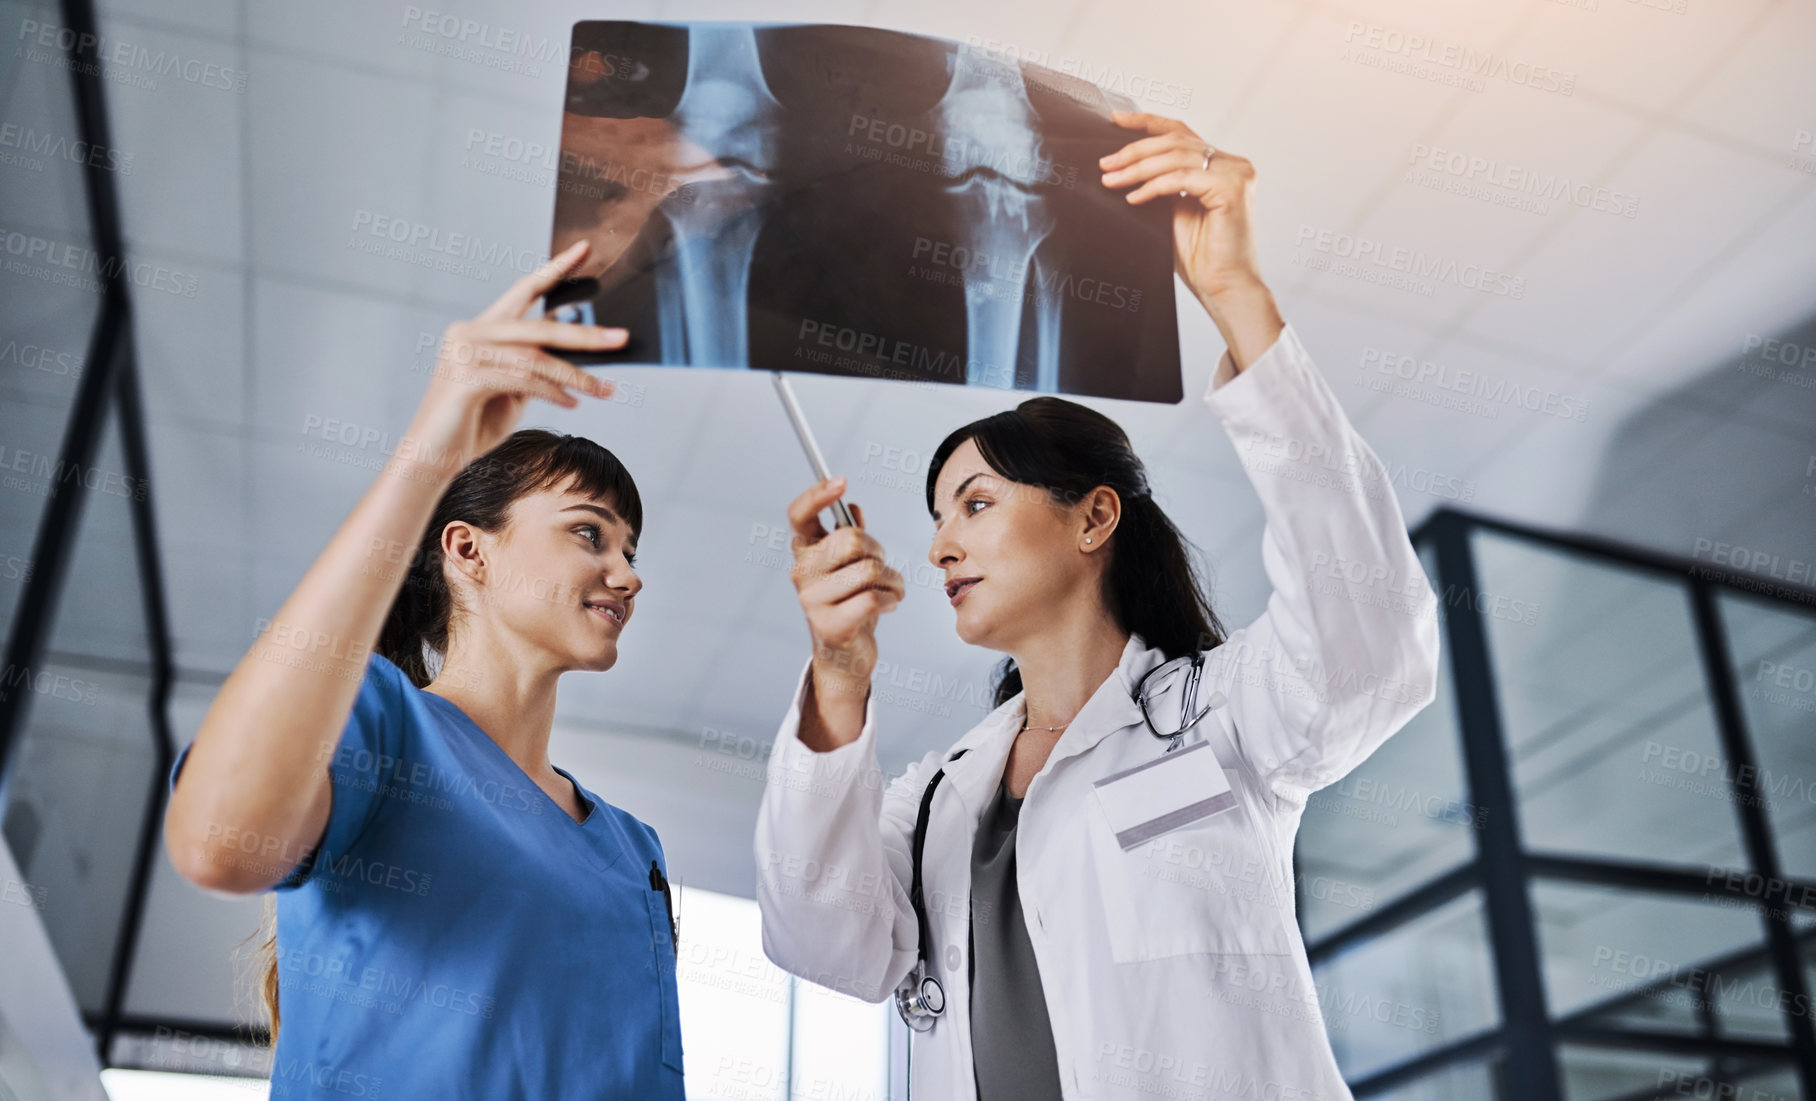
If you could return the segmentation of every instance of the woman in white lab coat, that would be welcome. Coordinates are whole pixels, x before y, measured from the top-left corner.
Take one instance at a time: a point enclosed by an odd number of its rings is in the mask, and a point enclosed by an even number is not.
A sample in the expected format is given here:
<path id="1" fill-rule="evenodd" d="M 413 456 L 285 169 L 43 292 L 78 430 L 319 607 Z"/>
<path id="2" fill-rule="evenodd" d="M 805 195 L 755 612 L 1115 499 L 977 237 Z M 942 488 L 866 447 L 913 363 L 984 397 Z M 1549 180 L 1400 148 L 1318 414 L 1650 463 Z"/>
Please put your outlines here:
<path id="1" fill-rule="evenodd" d="M 1356 432 L 1259 275 L 1250 227 L 1255 171 L 1246 159 L 1211 147 L 1176 119 L 1117 114 L 1139 137 L 1103 160 L 1103 185 L 1173 205 L 1177 269 L 1227 342 L 1203 400 L 1228 432 L 1263 507 L 1262 561 L 1273 590 L 1263 615 L 1225 638 L 1177 531 L 1150 495 L 1143 467 L 1114 423 L 1081 405 L 1045 396 L 954 431 L 929 464 L 930 560 L 944 572 L 960 639 L 1007 654 L 993 712 L 956 743 L 881 784 L 869 680 L 876 661 L 875 624 L 905 593 L 876 540 L 859 526 L 825 531 L 817 515 L 845 490 L 843 478 L 816 485 L 793 502 L 795 580 L 815 645 L 776 740 L 755 838 L 764 951 L 787 971 L 866 1000 L 906 999 L 917 1030 L 911 1063 L 914 1095 L 934 1099 L 1225 1097 L 1293 1101 L 1349 1097 L 1327 1040 L 1293 905 L 1292 846 L 1308 795 L 1345 775 L 1434 697 L 1439 653 L 1435 603 L 1381 462 Z M 918 900 L 912 850 L 924 814 Z"/>

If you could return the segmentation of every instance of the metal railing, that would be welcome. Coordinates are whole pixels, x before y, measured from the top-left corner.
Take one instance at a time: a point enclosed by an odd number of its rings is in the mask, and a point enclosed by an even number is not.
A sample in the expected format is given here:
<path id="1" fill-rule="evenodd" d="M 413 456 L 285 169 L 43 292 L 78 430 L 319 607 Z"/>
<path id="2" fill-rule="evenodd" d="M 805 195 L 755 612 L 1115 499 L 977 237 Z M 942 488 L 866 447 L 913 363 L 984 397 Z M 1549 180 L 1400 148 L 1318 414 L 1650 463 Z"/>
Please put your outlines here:
<path id="1" fill-rule="evenodd" d="M 1563 1101 L 1559 1044 L 1708 1056 L 1711 1082 L 1727 1082 L 1766 1067 L 1794 1067 L 1805 1096 L 1816 1097 L 1816 1033 L 1809 1013 L 1784 1011 L 1787 1040 L 1780 1043 L 1720 1035 L 1705 1002 L 1701 1029 L 1689 1032 L 1594 1023 L 1614 1009 L 1644 1000 L 1651 986 L 1643 985 L 1556 1019 L 1549 1014 L 1530 887 L 1536 881 L 1585 883 L 1679 897 L 1723 895 L 1760 912 L 1764 945 L 1698 966 L 1736 968 L 1765 961 L 1789 1006 L 1811 1004 L 1800 953 L 1816 944 L 1816 929 L 1798 933 L 1790 920 L 1793 909 L 1816 912 L 1816 881 L 1787 878 L 1758 789 L 1763 774 L 1746 727 L 1716 594 L 1746 594 L 1748 600 L 1816 616 L 1816 591 L 1774 582 L 1764 594 L 1759 578 L 1744 572 L 1596 538 L 1542 530 L 1443 507 L 1412 533 L 1415 546 L 1432 551 L 1437 565 L 1431 582 L 1445 608 L 1442 618 L 1469 802 L 1482 815 L 1470 860 L 1308 942 L 1307 952 L 1316 968 L 1472 891 L 1482 895 L 1501 1023 L 1369 1073 L 1350 1083 L 1357 1098 L 1379 1096 L 1446 1069 L 1494 1059 L 1502 1096 L 1527 1101 Z M 1534 850 L 1522 843 L 1518 802 L 1484 617 L 1472 611 L 1473 595 L 1483 591 L 1470 535 L 1483 531 L 1682 586 L 1690 604 L 1692 630 L 1723 756 L 1732 764 L 1736 814 L 1749 871 L 1784 886 L 1793 903 L 1777 907 L 1706 874 L 1671 865 L 1582 857 Z M 1653 1097 L 1658 1090 L 1642 1090 L 1633 1097 Z"/>

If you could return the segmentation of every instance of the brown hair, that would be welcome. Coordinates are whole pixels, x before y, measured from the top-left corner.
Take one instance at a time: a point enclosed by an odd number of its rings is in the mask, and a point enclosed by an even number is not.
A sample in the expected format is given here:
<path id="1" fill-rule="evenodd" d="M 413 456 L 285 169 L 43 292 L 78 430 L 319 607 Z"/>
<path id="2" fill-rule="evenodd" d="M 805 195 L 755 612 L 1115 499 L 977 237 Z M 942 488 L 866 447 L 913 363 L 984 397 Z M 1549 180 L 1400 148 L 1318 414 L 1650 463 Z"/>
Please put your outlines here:
<path id="1" fill-rule="evenodd" d="M 640 495 L 628 471 L 613 453 L 588 438 L 538 429 L 521 429 L 463 469 L 443 493 L 409 563 L 407 575 L 382 627 L 376 651 L 400 668 L 419 690 L 432 682 L 425 650 L 434 650 L 439 660 L 445 658 L 456 603 L 442 573 L 441 534 L 448 524 L 459 519 L 489 533 L 501 532 L 509 522 L 511 505 L 523 497 L 570 481 L 578 493 L 608 501 L 631 528 L 634 539 L 640 537 L 643 517 Z M 263 922 L 252 938 L 264 937 L 255 951 L 255 993 L 269 1021 L 270 1042 L 275 1045 L 280 1021 L 275 896 L 267 895 Z"/>
<path id="2" fill-rule="evenodd" d="M 252 992 L 255 1000 L 263 1009 L 269 1044 L 275 1045 L 279 1024 L 278 974 L 276 955 L 276 895 L 267 891 L 264 897 L 260 926 L 246 940 L 258 942 L 252 950 L 252 970 L 256 976 Z"/>

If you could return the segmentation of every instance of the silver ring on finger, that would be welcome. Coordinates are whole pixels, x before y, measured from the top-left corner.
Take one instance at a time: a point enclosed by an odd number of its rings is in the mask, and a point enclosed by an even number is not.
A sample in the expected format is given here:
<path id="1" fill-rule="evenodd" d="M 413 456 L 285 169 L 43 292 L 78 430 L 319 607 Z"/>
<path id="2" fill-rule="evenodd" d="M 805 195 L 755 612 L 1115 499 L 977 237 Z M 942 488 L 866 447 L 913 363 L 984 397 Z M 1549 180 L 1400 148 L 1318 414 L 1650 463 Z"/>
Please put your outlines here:
<path id="1" fill-rule="evenodd" d="M 1207 143 L 1206 151 L 1204 155 L 1204 159 L 1200 170 L 1207 170 L 1209 166 L 1210 162 L 1216 151 L 1214 147 L 1211 146 Z M 1180 195 L 1182 198 L 1187 196 L 1187 191 L 1181 188 Z"/>

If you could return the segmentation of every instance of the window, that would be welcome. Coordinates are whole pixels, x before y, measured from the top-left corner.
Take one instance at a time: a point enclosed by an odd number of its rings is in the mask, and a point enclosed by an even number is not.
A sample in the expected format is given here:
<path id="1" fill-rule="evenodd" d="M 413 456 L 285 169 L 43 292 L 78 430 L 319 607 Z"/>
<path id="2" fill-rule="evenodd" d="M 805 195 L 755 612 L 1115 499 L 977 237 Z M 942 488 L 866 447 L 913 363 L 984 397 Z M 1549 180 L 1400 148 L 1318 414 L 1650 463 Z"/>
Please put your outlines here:
<path id="1" fill-rule="evenodd" d="M 758 907 L 754 901 L 687 887 L 680 896 L 682 938 L 678 946 L 677 967 L 687 1093 L 690 1101 L 782 1101 L 803 1097 L 839 1098 L 843 1101 L 888 1101 L 890 1027 L 901 1027 L 890 1003 L 867 1004 L 807 983 L 779 969 L 762 953 Z"/>
<path id="2" fill-rule="evenodd" d="M 1472 891 L 1335 957 L 1314 969 L 1314 980 L 1325 1025 L 1341 1070 L 1350 1081 L 1500 1024 L 1480 891 Z"/>

